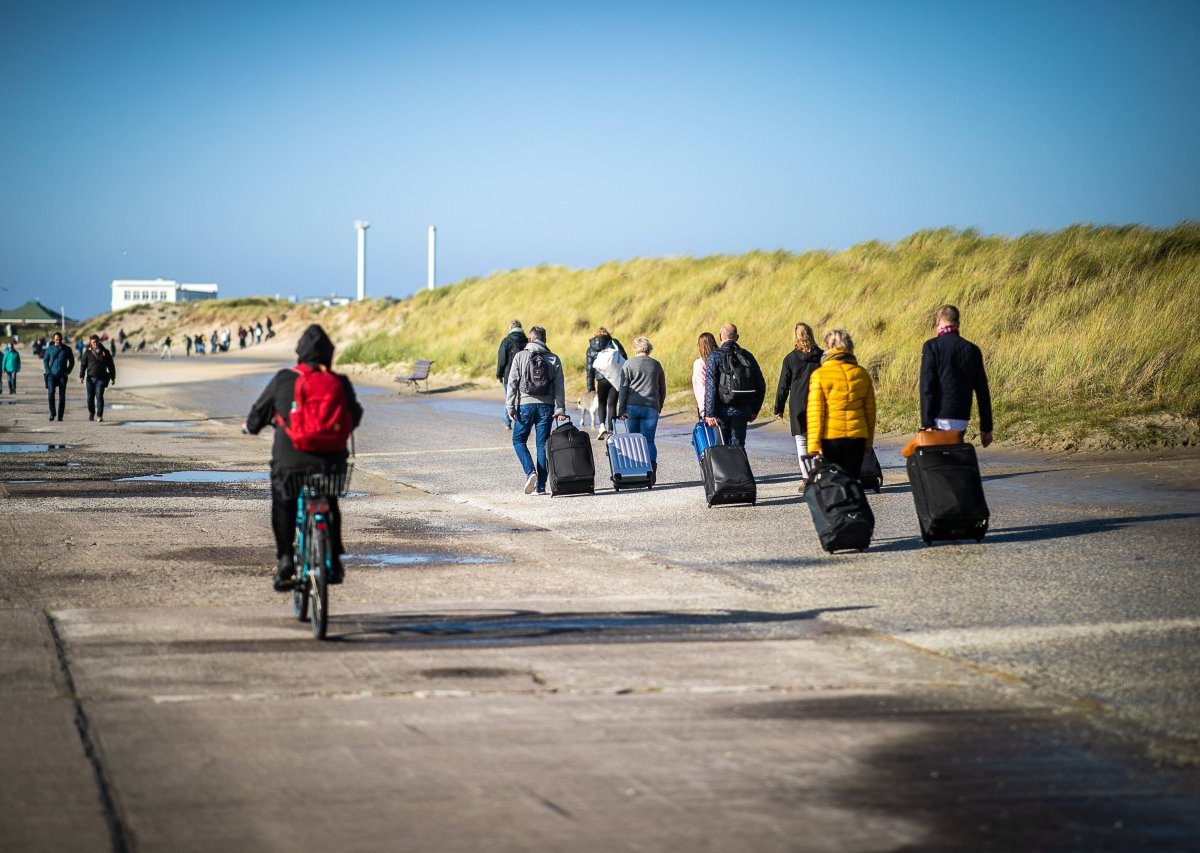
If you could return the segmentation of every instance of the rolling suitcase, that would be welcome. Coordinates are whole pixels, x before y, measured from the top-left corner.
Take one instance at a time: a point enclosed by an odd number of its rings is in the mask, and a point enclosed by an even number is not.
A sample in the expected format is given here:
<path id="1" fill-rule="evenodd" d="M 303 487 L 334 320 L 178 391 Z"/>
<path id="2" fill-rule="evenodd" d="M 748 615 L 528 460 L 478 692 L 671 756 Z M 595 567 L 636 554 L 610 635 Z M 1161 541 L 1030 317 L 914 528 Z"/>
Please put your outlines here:
<path id="1" fill-rule="evenodd" d="M 938 539 L 974 539 L 980 543 L 987 532 L 990 514 L 983 491 L 980 472 L 974 446 L 965 444 L 917 447 L 907 461 L 907 468 L 922 538 L 927 545 Z"/>
<path id="2" fill-rule="evenodd" d="M 861 551 L 867 548 L 873 535 L 875 520 L 861 483 L 835 464 L 819 465 L 813 474 L 811 483 L 805 492 L 804 498 L 810 509 L 814 525 L 823 549 L 830 553 L 837 550 L 856 549 Z"/>
<path id="3" fill-rule="evenodd" d="M 701 456 L 701 469 L 707 505 L 746 503 L 753 505 L 756 501 L 756 483 L 744 447 L 720 443 L 707 446 Z"/>
<path id="4" fill-rule="evenodd" d="M 859 480 L 864 489 L 873 490 L 876 494 L 880 494 L 883 483 L 882 469 L 877 456 L 873 448 L 869 448 L 865 451 L 860 473 Z"/>
<path id="5" fill-rule="evenodd" d="M 629 433 L 627 424 L 622 419 L 615 419 L 613 423 L 613 431 L 607 440 L 607 454 L 610 466 L 611 478 L 614 489 L 618 491 L 624 488 L 649 488 L 653 486 L 653 467 L 649 457 L 649 446 L 645 436 L 638 433 Z"/>
<path id="6" fill-rule="evenodd" d="M 568 419 L 563 425 L 553 430 L 547 442 L 546 452 L 549 484 L 552 496 L 576 494 L 595 494 L 595 469 L 590 435 L 576 428 Z"/>

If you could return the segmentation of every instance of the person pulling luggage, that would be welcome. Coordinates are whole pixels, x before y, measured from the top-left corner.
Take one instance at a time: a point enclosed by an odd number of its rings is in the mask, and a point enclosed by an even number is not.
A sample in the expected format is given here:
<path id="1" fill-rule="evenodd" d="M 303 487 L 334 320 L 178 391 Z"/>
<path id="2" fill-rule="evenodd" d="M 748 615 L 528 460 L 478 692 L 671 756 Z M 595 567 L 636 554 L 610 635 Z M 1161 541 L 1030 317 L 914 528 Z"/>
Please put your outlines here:
<path id="1" fill-rule="evenodd" d="M 979 410 L 980 444 L 986 449 L 993 441 L 993 420 L 989 386 L 980 348 L 959 334 L 960 313 L 956 306 L 942 305 L 936 315 L 936 335 L 923 344 L 920 372 L 920 417 L 922 429 L 953 430 L 965 433 L 970 418 L 973 393 L 978 402 Z"/>
<path id="2" fill-rule="evenodd" d="M 514 450 L 526 478 L 524 489 L 525 494 L 545 494 L 547 477 L 546 446 L 553 422 L 566 419 L 564 379 L 560 358 L 550 351 L 546 343 L 546 330 L 540 326 L 533 326 L 528 333 L 528 342 L 525 348 L 516 354 L 508 374 L 506 401 L 507 414 L 513 422 L 512 439 Z M 528 439 L 531 431 L 535 433 L 536 465 L 528 450 Z"/>
<path id="3" fill-rule="evenodd" d="M 757 418 L 765 397 L 766 385 L 762 372 L 753 355 L 737 343 L 739 335 L 736 325 L 727 322 L 720 327 L 720 346 L 710 354 L 707 365 L 705 400 L 705 424 L 720 428 L 728 445 L 744 446 L 748 423 Z"/>
<path id="4" fill-rule="evenodd" d="M 806 409 L 808 453 L 819 454 L 824 464 L 836 464 L 856 480 L 860 475 L 865 451 L 873 446 L 876 421 L 876 404 L 873 384 L 867 371 L 858 364 L 854 354 L 854 344 L 849 331 L 835 327 L 822 338 L 826 349 L 819 368 L 811 375 Z"/>
<path id="5" fill-rule="evenodd" d="M 666 385 L 665 374 L 660 363 L 650 356 L 654 346 L 644 335 L 633 339 L 634 356 L 623 364 L 617 411 L 617 417 L 626 421 L 630 432 L 643 435 L 646 440 L 651 469 L 650 485 L 656 484 L 658 467 L 655 438 L 659 417 L 666 398 Z"/>
<path id="6" fill-rule="evenodd" d="M 804 457 L 807 453 L 807 404 L 811 375 L 819 368 L 824 352 L 817 346 L 812 328 L 805 322 L 796 322 L 793 333 L 793 349 L 784 357 L 775 399 L 774 412 L 776 419 L 783 416 L 785 403 L 789 401 L 790 427 L 795 443 L 802 474 L 802 480 L 799 490 L 802 494 L 810 480 L 805 470 Z"/>

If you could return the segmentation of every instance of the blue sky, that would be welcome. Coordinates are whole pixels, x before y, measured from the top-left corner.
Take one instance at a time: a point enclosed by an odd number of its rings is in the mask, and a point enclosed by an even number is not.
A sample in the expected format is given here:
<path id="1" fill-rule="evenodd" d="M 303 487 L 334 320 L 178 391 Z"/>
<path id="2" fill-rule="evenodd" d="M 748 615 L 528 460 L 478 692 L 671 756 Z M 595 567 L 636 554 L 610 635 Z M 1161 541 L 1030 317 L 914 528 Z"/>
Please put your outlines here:
<path id="1" fill-rule="evenodd" d="M 107 310 L 111 279 L 160 277 L 220 284 L 223 296 L 354 294 L 357 219 L 368 219 L 368 292 L 402 297 L 425 285 L 427 227 L 439 227 L 439 284 L 543 262 L 584 268 L 617 258 L 843 247 L 946 225 L 1012 235 L 1082 222 L 1169 225 L 1200 214 L 1200 2 L 622 2 L 125 2 L 9 2 L 0 5 L 0 304 L 10 308 L 34 297 L 81 317 Z"/>

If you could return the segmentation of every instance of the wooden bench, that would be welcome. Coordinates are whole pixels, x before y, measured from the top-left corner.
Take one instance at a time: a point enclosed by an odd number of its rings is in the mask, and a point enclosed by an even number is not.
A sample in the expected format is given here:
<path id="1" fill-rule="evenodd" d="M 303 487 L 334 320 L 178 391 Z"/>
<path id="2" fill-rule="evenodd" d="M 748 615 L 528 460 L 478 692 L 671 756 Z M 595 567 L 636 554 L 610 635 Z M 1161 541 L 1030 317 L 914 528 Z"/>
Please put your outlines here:
<path id="1" fill-rule="evenodd" d="M 434 361 L 432 360 L 418 360 L 415 365 L 410 375 L 394 377 L 394 381 L 410 385 L 420 392 L 419 381 L 425 381 L 426 385 L 426 392 L 428 392 L 428 379 L 430 368 Z"/>

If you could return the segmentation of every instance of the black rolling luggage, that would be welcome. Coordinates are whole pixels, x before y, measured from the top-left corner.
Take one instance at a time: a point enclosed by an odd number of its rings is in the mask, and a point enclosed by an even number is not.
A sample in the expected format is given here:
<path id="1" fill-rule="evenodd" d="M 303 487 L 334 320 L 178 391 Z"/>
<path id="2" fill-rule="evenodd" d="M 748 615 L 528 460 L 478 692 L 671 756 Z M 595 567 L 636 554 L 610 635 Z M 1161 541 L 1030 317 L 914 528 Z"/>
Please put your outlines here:
<path id="1" fill-rule="evenodd" d="M 746 503 L 753 505 L 756 501 L 756 483 L 744 447 L 716 443 L 705 448 L 701 457 L 701 468 L 707 505 Z"/>
<path id="2" fill-rule="evenodd" d="M 576 494 L 593 494 L 595 490 L 595 469 L 590 435 L 576 428 L 569 420 L 552 432 L 547 442 L 546 450 L 549 486 L 552 496 Z"/>
<path id="3" fill-rule="evenodd" d="M 973 539 L 980 542 L 987 532 L 990 514 L 983 492 L 980 470 L 973 444 L 964 444 L 918 447 L 906 462 L 922 538 L 927 545 L 936 539 Z"/>
<path id="4" fill-rule="evenodd" d="M 825 464 L 817 467 L 803 498 L 809 506 L 817 533 L 823 549 L 828 552 L 851 549 L 862 550 L 868 547 L 874 531 L 875 520 L 861 483 L 836 464 Z"/>
<path id="5" fill-rule="evenodd" d="M 873 448 L 867 448 L 864 453 L 859 479 L 864 489 L 873 490 L 876 494 L 880 493 L 883 483 L 882 469 L 877 456 Z"/>

